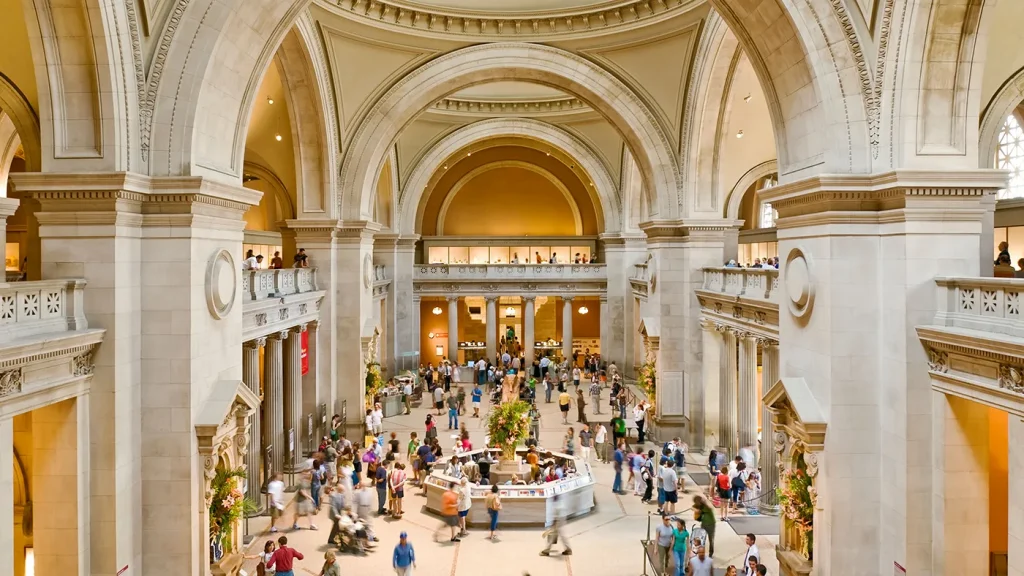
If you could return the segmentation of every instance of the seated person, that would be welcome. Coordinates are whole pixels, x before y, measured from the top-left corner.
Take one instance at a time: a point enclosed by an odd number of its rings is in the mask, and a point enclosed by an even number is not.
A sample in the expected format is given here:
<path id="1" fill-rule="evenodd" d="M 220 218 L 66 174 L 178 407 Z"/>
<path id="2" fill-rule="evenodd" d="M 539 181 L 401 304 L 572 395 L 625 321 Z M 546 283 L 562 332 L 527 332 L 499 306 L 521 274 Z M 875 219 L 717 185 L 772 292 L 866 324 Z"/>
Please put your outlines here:
<path id="1" fill-rule="evenodd" d="M 452 456 L 448 464 L 445 469 L 444 474 L 452 477 L 457 479 L 461 479 L 463 474 L 461 462 L 457 456 Z"/>
<path id="2" fill-rule="evenodd" d="M 354 516 L 351 510 L 347 510 L 338 517 L 339 528 L 352 539 L 359 553 L 365 553 L 366 550 L 372 548 L 365 525 Z"/>

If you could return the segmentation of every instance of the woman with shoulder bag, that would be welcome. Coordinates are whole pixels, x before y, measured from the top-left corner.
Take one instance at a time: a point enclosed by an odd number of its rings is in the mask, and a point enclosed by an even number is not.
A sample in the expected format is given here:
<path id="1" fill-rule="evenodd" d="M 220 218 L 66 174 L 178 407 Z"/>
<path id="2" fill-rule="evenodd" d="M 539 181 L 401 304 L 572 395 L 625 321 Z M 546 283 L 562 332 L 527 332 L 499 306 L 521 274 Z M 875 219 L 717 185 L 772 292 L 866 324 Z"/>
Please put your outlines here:
<path id="1" fill-rule="evenodd" d="M 491 493 L 486 496 L 486 506 L 490 519 L 490 533 L 487 539 L 494 540 L 497 526 L 499 513 L 502 508 L 498 485 L 492 485 L 491 489 Z"/>
<path id="2" fill-rule="evenodd" d="M 243 559 L 258 559 L 259 561 L 256 567 L 256 572 L 257 576 L 267 576 L 272 575 L 275 571 L 272 569 L 267 570 L 266 566 L 275 551 L 275 543 L 271 540 L 267 540 L 263 550 L 261 553 L 254 555 L 245 555 Z"/>

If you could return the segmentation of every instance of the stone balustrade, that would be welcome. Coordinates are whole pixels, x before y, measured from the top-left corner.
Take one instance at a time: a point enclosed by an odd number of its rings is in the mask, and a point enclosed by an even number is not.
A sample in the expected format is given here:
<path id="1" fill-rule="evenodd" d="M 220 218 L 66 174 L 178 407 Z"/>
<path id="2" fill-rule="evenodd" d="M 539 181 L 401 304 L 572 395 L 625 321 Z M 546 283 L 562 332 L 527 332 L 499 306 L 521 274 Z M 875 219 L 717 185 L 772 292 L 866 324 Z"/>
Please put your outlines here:
<path id="1" fill-rule="evenodd" d="M 710 292 L 761 300 L 776 302 L 778 298 L 779 278 L 779 271 L 775 269 L 720 267 L 705 267 L 703 271 L 703 281 L 702 290 Z"/>
<path id="2" fill-rule="evenodd" d="M 414 267 L 414 280 L 448 280 L 452 281 L 463 280 L 477 281 L 488 280 L 530 280 L 537 281 L 560 280 L 607 280 L 606 264 L 432 264 L 419 264 Z"/>
<path id="3" fill-rule="evenodd" d="M 89 327 L 84 312 L 84 292 L 86 283 L 84 279 L 59 279 L 51 280 L 12 283 L 0 289 L 0 343 L 7 343 L 16 340 L 43 334 L 83 330 Z"/>
<path id="4" fill-rule="evenodd" d="M 270 298 L 279 298 L 283 296 L 318 291 L 316 276 L 316 268 L 283 268 L 285 269 L 242 270 L 243 300 L 253 301 Z"/>
<path id="5" fill-rule="evenodd" d="M 940 277 L 935 279 L 939 290 L 938 307 L 934 323 L 941 327 L 969 329 L 1020 337 L 1024 337 L 1024 279 L 977 277 Z"/>
<path id="6" fill-rule="evenodd" d="M 387 273 L 386 266 L 378 264 L 374 266 L 374 282 L 381 282 L 389 280 Z"/>
<path id="7" fill-rule="evenodd" d="M 638 281 L 645 282 L 649 281 L 649 270 L 648 265 L 645 261 L 644 263 L 639 263 L 634 265 L 634 271 L 630 279 Z"/>

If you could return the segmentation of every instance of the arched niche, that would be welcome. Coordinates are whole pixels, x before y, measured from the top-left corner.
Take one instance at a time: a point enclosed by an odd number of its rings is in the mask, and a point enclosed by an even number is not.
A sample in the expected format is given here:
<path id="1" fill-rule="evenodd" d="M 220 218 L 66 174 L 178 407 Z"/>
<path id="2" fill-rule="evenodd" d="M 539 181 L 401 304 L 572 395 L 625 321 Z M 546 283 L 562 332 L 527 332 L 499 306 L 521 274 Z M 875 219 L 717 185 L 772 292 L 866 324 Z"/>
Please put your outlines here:
<path id="1" fill-rule="evenodd" d="M 245 162 L 245 169 L 243 175 L 243 185 L 248 188 L 260 191 L 264 193 L 258 205 L 250 207 L 243 217 L 246 223 L 246 230 L 280 232 L 279 223 L 285 220 L 295 218 L 295 210 L 291 197 L 284 183 L 278 178 L 276 174 L 264 166 L 253 161 Z"/>

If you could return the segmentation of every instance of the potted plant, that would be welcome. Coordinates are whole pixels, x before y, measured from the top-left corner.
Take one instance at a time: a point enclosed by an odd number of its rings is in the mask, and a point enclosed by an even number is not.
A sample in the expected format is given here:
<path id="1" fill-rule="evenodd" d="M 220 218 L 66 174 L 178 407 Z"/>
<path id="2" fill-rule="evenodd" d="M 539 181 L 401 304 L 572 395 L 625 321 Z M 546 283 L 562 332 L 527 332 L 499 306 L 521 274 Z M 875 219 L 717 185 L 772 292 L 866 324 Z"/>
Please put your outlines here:
<path id="1" fill-rule="evenodd" d="M 776 490 L 782 514 L 788 524 L 796 529 L 800 535 L 800 548 L 798 552 L 808 560 L 812 560 L 813 550 L 813 524 L 814 508 L 816 501 L 816 491 L 812 484 L 812 480 L 802 465 L 802 459 L 800 459 L 796 468 L 783 471 L 780 478 L 780 485 Z"/>
<path id="2" fill-rule="evenodd" d="M 488 432 L 491 444 L 501 450 L 501 462 L 515 462 L 516 456 L 515 452 L 520 440 L 528 436 L 531 422 L 530 403 L 523 401 L 513 401 L 498 405 L 490 413 L 488 420 Z"/>
<path id="3" fill-rule="evenodd" d="M 374 403 L 377 401 L 377 396 L 383 388 L 385 384 L 381 371 L 381 367 L 379 363 L 375 361 L 371 361 L 366 364 L 365 393 L 366 408 L 372 408 Z"/>
<path id="4" fill-rule="evenodd" d="M 245 513 L 255 511 L 256 507 L 253 503 L 245 498 L 243 490 L 238 486 L 238 479 L 247 477 L 244 468 L 238 468 L 233 470 L 218 470 L 211 484 L 212 495 L 208 512 L 210 525 L 209 530 L 211 546 L 211 562 L 218 562 L 225 552 L 230 552 L 232 548 L 232 536 L 236 523 Z"/>
<path id="5" fill-rule="evenodd" d="M 656 364 L 653 359 L 648 359 L 640 368 L 638 383 L 646 395 L 649 404 L 653 406 L 657 406 L 656 399 L 657 377 Z"/>

